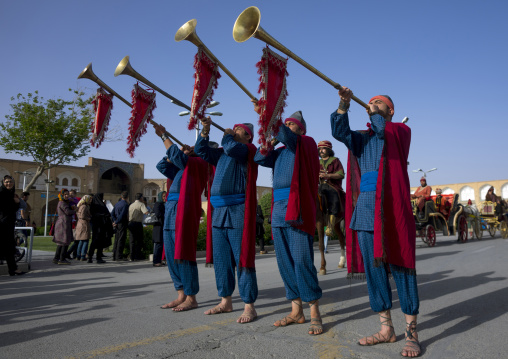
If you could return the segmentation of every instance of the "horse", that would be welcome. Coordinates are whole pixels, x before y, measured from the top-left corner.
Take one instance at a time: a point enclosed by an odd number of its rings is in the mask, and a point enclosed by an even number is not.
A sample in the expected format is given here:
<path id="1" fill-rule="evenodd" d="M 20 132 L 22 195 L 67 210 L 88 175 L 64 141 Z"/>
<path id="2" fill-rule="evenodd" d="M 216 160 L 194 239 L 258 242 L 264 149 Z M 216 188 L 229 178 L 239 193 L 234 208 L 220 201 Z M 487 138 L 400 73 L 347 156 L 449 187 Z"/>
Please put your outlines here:
<path id="1" fill-rule="evenodd" d="M 338 217 L 328 214 L 328 202 L 323 194 L 323 189 L 326 190 L 326 187 L 332 187 L 325 183 L 326 184 L 320 184 L 320 189 L 318 193 L 316 208 L 316 227 L 318 232 L 319 244 L 319 249 L 321 256 L 321 266 L 319 272 L 320 275 L 326 275 L 326 264 L 324 244 L 324 236 L 325 234 L 324 227 L 327 226 L 327 232 L 331 235 L 334 231 L 338 236 L 341 249 L 341 255 L 338 268 L 344 268 L 346 262 L 345 251 L 345 237 L 343 232 L 340 227 L 341 220 L 344 218 L 343 215 L 344 211 L 342 211 L 342 216 Z M 333 188 L 332 191 L 336 191 Z"/>

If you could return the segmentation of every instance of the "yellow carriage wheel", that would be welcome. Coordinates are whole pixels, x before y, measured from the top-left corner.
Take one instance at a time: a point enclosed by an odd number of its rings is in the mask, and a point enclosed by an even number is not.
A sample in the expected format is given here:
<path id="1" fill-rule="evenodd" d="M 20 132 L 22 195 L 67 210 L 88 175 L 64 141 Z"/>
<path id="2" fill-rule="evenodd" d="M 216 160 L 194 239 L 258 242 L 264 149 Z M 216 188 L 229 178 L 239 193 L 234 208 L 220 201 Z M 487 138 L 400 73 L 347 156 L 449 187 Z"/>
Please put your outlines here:
<path id="1" fill-rule="evenodd" d="M 503 220 L 500 224 L 500 229 L 501 235 L 503 239 L 507 239 L 508 237 L 508 225 L 507 221 Z"/>

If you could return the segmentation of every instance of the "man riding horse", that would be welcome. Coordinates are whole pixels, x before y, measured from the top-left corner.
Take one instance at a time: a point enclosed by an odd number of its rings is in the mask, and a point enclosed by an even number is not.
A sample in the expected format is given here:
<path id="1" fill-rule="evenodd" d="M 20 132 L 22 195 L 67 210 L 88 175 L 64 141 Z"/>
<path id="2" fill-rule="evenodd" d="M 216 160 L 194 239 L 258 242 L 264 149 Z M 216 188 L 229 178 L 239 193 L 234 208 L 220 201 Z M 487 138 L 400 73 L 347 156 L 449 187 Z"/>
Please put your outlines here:
<path id="1" fill-rule="evenodd" d="M 318 209 L 317 224 L 320 243 L 320 251 L 322 255 L 322 264 L 320 274 L 326 274 L 324 255 L 324 246 L 321 245 L 324 236 L 323 227 L 327 224 L 330 231 L 335 231 L 339 238 L 342 252 L 339 267 L 343 269 L 345 262 L 345 252 L 344 254 L 345 242 L 344 237 L 340 228 L 340 219 L 344 216 L 345 200 L 345 194 L 342 188 L 342 181 L 344 177 L 344 169 L 339 159 L 335 157 L 331 142 L 326 140 L 318 142 L 318 150 L 320 157 L 320 171 L 319 175 L 320 181 L 318 195 L 319 204 Z"/>

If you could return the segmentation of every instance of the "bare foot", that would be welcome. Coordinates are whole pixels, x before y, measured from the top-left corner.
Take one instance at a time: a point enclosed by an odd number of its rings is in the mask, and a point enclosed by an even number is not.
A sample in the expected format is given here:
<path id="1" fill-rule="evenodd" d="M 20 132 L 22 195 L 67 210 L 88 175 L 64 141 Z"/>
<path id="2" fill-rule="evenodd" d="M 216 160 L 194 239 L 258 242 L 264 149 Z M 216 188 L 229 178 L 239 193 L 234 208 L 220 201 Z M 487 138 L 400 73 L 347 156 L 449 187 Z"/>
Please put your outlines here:
<path id="1" fill-rule="evenodd" d="M 198 307 L 198 303 L 196 300 L 194 295 L 190 296 L 190 294 L 183 303 L 172 309 L 173 311 L 177 312 L 186 311 L 194 309 Z"/>
<path id="2" fill-rule="evenodd" d="M 237 322 L 242 324 L 251 322 L 257 318 L 257 313 L 254 308 L 254 304 L 246 304 L 245 307 L 244 311 L 241 316 L 237 319 Z"/>
<path id="3" fill-rule="evenodd" d="M 213 308 L 208 310 L 203 313 L 206 315 L 211 315 L 224 313 L 228 313 L 233 311 L 232 304 L 230 301 L 226 301 L 226 303 L 223 299 L 223 301 Z"/>
<path id="4" fill-rule="evenodd" d="M 185 301 L 186 297 L 180 298 L 180 297 L 175 300 L 169 303 L 165 304 L 162 307 L 161 305 L 161 309 L 167 309 L 174 308 L 181 304 Z"/>

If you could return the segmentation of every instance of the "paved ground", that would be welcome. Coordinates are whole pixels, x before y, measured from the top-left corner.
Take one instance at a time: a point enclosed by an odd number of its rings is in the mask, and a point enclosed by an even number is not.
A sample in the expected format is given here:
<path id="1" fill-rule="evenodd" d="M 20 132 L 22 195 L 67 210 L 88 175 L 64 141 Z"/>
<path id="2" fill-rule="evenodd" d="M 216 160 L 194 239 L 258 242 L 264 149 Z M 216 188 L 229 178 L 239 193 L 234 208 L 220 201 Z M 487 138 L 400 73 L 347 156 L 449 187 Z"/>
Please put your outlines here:
<path id="1" fill-rule="evenodd" d="M 369 308 L 366 284 L 362 282 L 349 282 L 345 279 L 346 271 L 337 269 L 339 248 L 331 244 L 328 256 L 328 275 L 319 277 L 323 293 L 321 303 L 325 332 L 322 336 L 308 336 L 309 308 L 304 309 L 308 323 L 280 328 L 272 327 L 273 322 L 287 314 L 289 307 L 273 253 L 257 257 L 257 274 L 260 293 L 256 303 L 259 317 L 255 322 L 242 325 L 235 323 L 243 308 L 235 291 L 234 313 L 206 316 L 202 312 L 218 302 L 213 270 L 204 267 L 203 259 L 199 260 L 200 285 L 199 308 L 190 312 L 180 313 L 159 309 L 160 305 L 172 299 L 174 294 L 167 268 L 153 268 L 149 262 L 95 264 L 77 263 L 64 267 L 50 264 L 51 253 L 35 251 L 32 272 L 22 277 L 0 276 L 0 358 L 291 358 L 397 358 L 403 346 L 404 321 L 394 289 L 394 319 L 398 342 L 371 347 L 361 347 L 356 344 L 357 339 L 377 331 L 378 321 Z M 417 268 L 421 301 L 419 328 L 425 358 L 506 358 L 508 325 L 508 289 L 507 268 L 508 240 L 500 239 L 499 234 L 494 239 L 486 238 L 459 245 L 453 237 L 438 237 L 436 247 L 418 246 L 417 251 Z"/>

